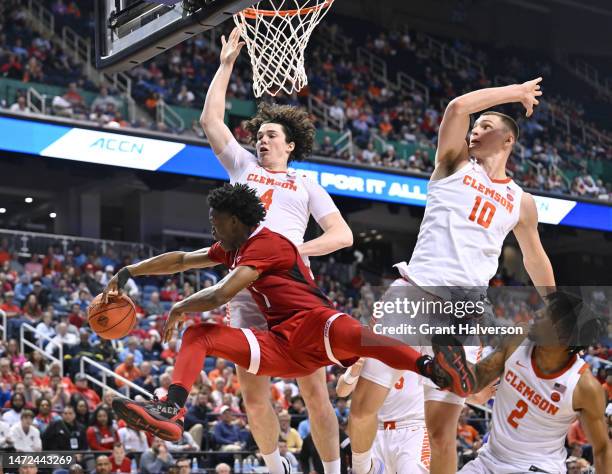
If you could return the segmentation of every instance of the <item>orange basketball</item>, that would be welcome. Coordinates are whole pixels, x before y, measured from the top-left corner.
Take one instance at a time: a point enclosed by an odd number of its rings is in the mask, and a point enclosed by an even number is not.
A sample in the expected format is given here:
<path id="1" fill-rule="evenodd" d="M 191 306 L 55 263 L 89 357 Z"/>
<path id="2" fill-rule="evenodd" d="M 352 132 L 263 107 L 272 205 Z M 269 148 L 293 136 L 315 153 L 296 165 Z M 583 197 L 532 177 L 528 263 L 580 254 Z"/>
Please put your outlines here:
<path id="1" fill-rule="evenodd" d="M 119 339 L 128 335 L 137 322 L 135 305 L 127 295 L 109 295 L 108 304 L 102 303 L 102 294 L 98 294 L 88 307 L 88 323 L 94 332 L 104 339 Z"/>

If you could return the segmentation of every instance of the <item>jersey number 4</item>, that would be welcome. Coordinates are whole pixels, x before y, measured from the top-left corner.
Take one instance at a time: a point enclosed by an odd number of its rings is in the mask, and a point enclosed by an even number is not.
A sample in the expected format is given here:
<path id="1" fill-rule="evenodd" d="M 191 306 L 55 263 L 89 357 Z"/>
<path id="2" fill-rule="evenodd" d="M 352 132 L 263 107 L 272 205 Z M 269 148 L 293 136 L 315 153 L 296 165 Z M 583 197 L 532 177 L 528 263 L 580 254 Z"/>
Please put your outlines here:
<path id="1" fill-rule="evenodd" d="M 520 399 L 516 404 L 516 408 L 511 412 L 507 419 L 510 425 L 515 428 L 518 428 L 518 424 L 517 420 L 521 419 L 526 415 L 528 410 L 528 406 L 526 402 Z"/>
<path id="2" fill-rule="evenodd" d="M 264 193 L 264 194 L 260 196 L 260 200 L 264 206 L 267 212 L 268 211 L 272 203 L 274 189 L 269 189 L 269 190 Z"/>
<path id="3" fill-rule="evenodd" d="M 483 201 L 482 196 L 477 196 L 473 207 L 468 220 L 475 222 L 485 228 L 485 229 L 489 227 L 494 216 L 496 211 L 496 207 L 493 204 L 486 200 Z M 480 212 L 478 212 L 480 208 Z"/>

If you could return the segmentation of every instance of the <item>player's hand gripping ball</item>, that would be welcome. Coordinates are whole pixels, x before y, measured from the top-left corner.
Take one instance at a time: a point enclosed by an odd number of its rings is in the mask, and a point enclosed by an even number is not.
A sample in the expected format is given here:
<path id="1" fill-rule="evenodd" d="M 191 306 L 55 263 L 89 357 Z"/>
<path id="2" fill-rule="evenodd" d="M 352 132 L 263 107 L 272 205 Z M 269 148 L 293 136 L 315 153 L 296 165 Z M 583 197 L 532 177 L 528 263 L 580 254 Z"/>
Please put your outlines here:
<path id="1" fill-rule="evenodd" d="M 135 305 L 128 296 L 121 294 L 114 295 L 108 293 L 108 303 L 103 303 L 104 294 L 102 293 L 95 297 L 89 306 L 88 311 L 88 323 L 94 332 L 104 339 L 119 339 L 127 336 L 134 327 L 137 321 Z"/>

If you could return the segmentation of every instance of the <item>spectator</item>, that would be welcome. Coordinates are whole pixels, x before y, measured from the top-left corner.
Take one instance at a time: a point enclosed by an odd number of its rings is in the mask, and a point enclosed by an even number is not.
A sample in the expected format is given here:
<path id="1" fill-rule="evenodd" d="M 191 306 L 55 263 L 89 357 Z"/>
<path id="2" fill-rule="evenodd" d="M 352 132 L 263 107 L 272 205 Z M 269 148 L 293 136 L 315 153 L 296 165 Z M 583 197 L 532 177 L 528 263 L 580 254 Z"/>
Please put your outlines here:
<path id="1" fill-rule="evenodd" d="M 146 360 L 140 365 L 140 374 L 134 381 L 135 384 L 150 392 L 154 392 L 157 385 L 156 377 L 152 373 L 152 363 Z"/>
<path id="2" fill-rule="evenodd" d="M 53 322 L 53 313 L 50 311 L 45 311 L 42 316 L 42 321 L 36 325 L 36 335 L 38 342 L 39 347 L 44 347 L 48 340 L 55 337 L 56 333 Z"/>
<path id="3" fill-rule="evenodd" d="M 93 414 L 93 424 L 87 428 L 86 433 L 88 446 L 91 450 L 100 451 L 109 451 L 113 450 L 114 444 L 120 440 L 115 429 L 112 425 L 111 416 L 109 410 L 104 406 L 99 406 Z"/>
<path id="4" fill-rule="evenodd" d="M 113 107 L 118 109 L 119 103 L 115 98 L 110 95 L 107 87 L 101 86 L 99 95 L 94 99 L 91 105 L 91 109 L 95 111 L 96 110 L 102 110 L 100 111 L 106 110 L 108 105 L 114 106 Z"/>
<path id="5" fill-rule="evenodd" d="M 196 402 L 189 409 L 185 415 L 184 424 L 184 429 L 190 433 L 198 446 L 202 447 L 202 441 L 204 433 L 207 431 L 208 421 L 208 397 L 206 393 L 201 392 L 197 394 Z"/>
<path id="6" fill-rule="evenodd" d="M 110 460 L 107 455 L 101 455 L 96 458 L 95 465 L 95 470 L 93 474 L 111 474 L 112 470 L 112 465 Z M 120 471 L 123 472 L 125 471 Z"/>
<path id="7" fill-rule="evenodd" d="M 220 463 L 215 466 L 215 474 L 231 474 L 231 469 L 229 465 L 225 463 Z"/>
<path id="8" fill-rule="evenodd" d="M 26 113 L 27 114 L 31 113 L 31 111 L 26 101 L 26 97 L 22 96 L 19 96 L 16 102 L 11 106 L 9 110 L 12 112 Z"/>
<path id="9" fill-rule="evenodd" d="M 20 418 L 20 422 L 13 424 L 9 431 L 10 438 L 12 439 L 14 447 L 17 452 L 37 452 L 42 450 L 42 445 L 39 431 L 33 424 L 34 413 L 28 409 L 24 409 L 21 413 Z"/>
<path id="10" fill-rule="evenodd" d="M 9 410 L 3 413 L 2 420 L 10 426 L 18 424 L 21 418 L 21 416 L 25 408 L 25 396 L 21 393 L 16 392 L 12 395 L 9 406 Z"/>
<path id="11" fill-rule="evenodd" d="M 43 433 L 42 438 L 43 447 L 45 451 L 60 451 L 83 450 L 88 449 L 85 431 L 85 427 L 77 422 L 74 408 L 68 404 L 62 411 L 61 420 L 55 420 L 51 422 Z"/>
<path id="12" fill-rule="evenodd" d="M 45 352 L 50 355 L 58 354 L 58 347 L 64 347 L 64 353 L 68 353 L 70 350 L 70 348 L 78 343 L 77 337 L 72 333 L 68 332 L 68 325 L 65 323 L 59 323 L 56 327 L 57 334 L 51 340 L 45 347 Z"/>
<path id="13" fill-rule="evenodd" d="M 278 415 L 280 427 L 280 439 L 285 441 L 290 452 L 295 453 L 299 453 L 302 447 L 303 441 L 296 429 L 290 427 L 290 415 L 285 411 L 283 411 Z"/>
<path id="14" fill-rule="evenodd" d="M 602 385 L 607 395 L 607 401 L 610 402 L 612 401 L 612 367 L 608 367 L 605 372 L 606 374 L 606 379 L 604 383 Z"/>
<path id="15" fill-rule="evenodd" d="M 160 297 L 159 292 L 155 291 L 151 293 L 149 302 L 145 304 L 145 310 L 148 315 L 161 315 L 165 313 L 164 308 L 160 301 Z"/>
<path id="16" fill-rule="evenodd" d="M 349 414 L 349 409 L 347 405 L 347 398 L 337 397 L 335 407 L 335 412 L 339 422 L 344 424 L 347 423 Z"/>
<path id="17" fill-rule="evenodd" d="M 582 426 L 579 418 L 572 423 L 567 434 L 567 442 L 569 446 L 573 451 L 571 452 L 578 452 L 580 456 L 592 461 L 592 447 L 588 444 L 588 440 Z"/>
<path id="18" fill-rule="evenodd" d="M 134 363 L 136 366 L 140 366 L 144 359 L 142 353 L 138 348 L 138 339 L 135 337 L 130 337 L 128 340 L 127 347 L 119 353 L 119 360 L 124 363 L 128 354 L 132 354 L 134 357 Z"/>
<path id="19" fill-rule="evenodd" d="M 293 453 L 289 450 L 286 441 L 280 439 L 278 445 L 279 451 L 281 456 L 287 460 L 291 466 L 291 471 L 295 472 L 299 471 L 299 464 L 297 459 Z"/>
<path id="20" fill-rule="evenodd" d="M 34 419 L 34 424 L 40 433 L 44 436 L 46 430 L 49 425 L 55 421 L 62 418 L 51 411 L 51 400 L 44 398 L 39 398 L 36 402 L 36 416 Z"/>
<path id="21" fill-rule="evenodd" d="M 88 381 L 85 374 L 79 373 L 75 376 L 75 383 L 73 391 L 73 397 L 78 394 L 86 401 L 87 406 L 89 410 L 94 410 L 99 404 L 101 400 L 98 394 L 92 389 L 88 387 Z M 77 417 L 79 414 L 79 410 L 77 405 Z M 109 450 L 113 447 L 111 446 Z"/>
<path id="22" fill-rule="evenodd" d="M 175 463 L 172 456 L 169 452 L 164 442 L 158 438 L 154 438 L 151 448 L 143 453 L 140 460 L 140 472 L 143 474 L 156 474 L 166 470 Z"/>
<path id="23" fill-rule="evenodd" d="M 195 95 L 189 89 L 188 91 L 187 85 L 183 84 L 176 98 L 178 105 L 185 107 L 191 107 L 195 99 Z"/>
<path id="24" fill-rule="evenodd" d="M 135 358 L 134 354 L 130 353 L 125 358 L 124 362 L 118 365 L 115 370 L 116 374 L 127 379 L 128 380 L 133 382 L 141 376 L 141 371 L 134 364 Z M 115 382 L 118 388 L 124 387 L 125 383 L 117 378 Z"/>
<path id="25" fill-rule="evenodd" d="M 149 446 L 145 432 L 141 431 L 137 431 L 127 426 L 125 426 L 118 429 L 118 435 L 121 442 L 125 449 L 128 453 L 135 452 L 139 453 L 143 453 L 147 450 Z"/>
<path id="26" fill-rule="evenodd" d="M 215 425 L 213 435 L 214 440 L 217 445 L 219 450 L 224 451 L 240 451 L 244 446 L 241 440 L 241 436 L 239 428 L 233 423 L 234 416 L 229 406 L 224 406 L 220 412 L 220 418 Z"/>
<path id="27" fill-rule="evenodd" d="M 126 455 L 124 447 L 121 442 L 115 442 L 113 446 L 112 454 L 109 460 L 111 465 L 111 472 L 116 473 L 131 473 L 131 461 Z"/>
<path id="28" fill-rule="evenodd" d="M 199 450 L 200 448 L 199 444 L 196 443 L 194 439 L 188 431 L 184 431 L 181 437 L 178 441 L 172 442 L 166 441 L 166 446 L 171 453 L 177 453 L 195 451 Z"/>

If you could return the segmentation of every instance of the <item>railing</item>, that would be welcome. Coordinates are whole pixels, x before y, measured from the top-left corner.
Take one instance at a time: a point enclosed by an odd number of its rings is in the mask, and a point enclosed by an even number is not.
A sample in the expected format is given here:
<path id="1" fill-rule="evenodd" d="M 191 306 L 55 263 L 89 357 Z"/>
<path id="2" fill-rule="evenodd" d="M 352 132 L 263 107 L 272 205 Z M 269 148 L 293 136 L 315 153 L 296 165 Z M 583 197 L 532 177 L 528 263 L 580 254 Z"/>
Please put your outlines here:
<path id="1" fill-rule="evenodd" d="M 375 55 L 363 47 L 357 47 L 357 60 L 369 66 L 370 71 L 375 75 L 382 78 L 386 82 L 388 82 L 387 69 L 387 65 L 386 61 Z"/>
<path id="2" fill-rule="evenodd" d="M 468 56 L 458 52 L 450 47 L 446 44 L 424 33 L 419 33 L 418 35 L 419 39 L 427 43 L 427 47 L 436 55 L 440 58 L 441 64 L 448 68 L 458 69 L 465 66 L 469 68 L 473 68 L 484 75 L 484 68 L 482 64 Z"/>
<path id="3" fill-rule="evenodd" d="M 82 356 L 80 362 L 80 373 L 84 375 L 89 381 L 103 389 L 112 391 L 115 395 L 124 397 L 127 395 L 108 386 L 107 381 L 107 376 L 109 376 L 116 380 L 121 381 L 128 389 L 127 398 L 131 397 L 131 391 L 132 389 L 149 398 L 154 397 L 151 393 L 127 379 L 121 376 L 104 366 L 86 356 Z M 86 365 L 94 367 L 101 372 L 101 381 L 87 373 L 85 369 Z"/>
<path id="4" fill-rule="evenodd" d="M 337 24 L 323 22 L 318 28 L 318 32 L 315 38 L 325 43 L 326 47 L 344 54 L 349 53 L 351 41 L 339 31 L 339 28 Z"/>
<path id="5" fill-rule="evenodd" d="M 35 0 L 28 0 L 28 10 L 33 18 L 39 21 L 43 25 L 45 29 L 49 30 L 49 34 L 53 34 L 55 27 L 55 20 L 54 16 L 51 11 L 46 8 L 42 4 Z"/>
<path id="6" fill-rule="evenodd" d="M 352 131 L 348 130 L 343 134 L 334 142 L 334 145 L 338 151 L 340 155 L 348 150 L 349 156 L 353 156 L 354 150 L 353 142 L 352 137 Z"/>
<path id="7" fill-rule="evenodd" d="M 26 98 L 27 104 L 31 111 L 41 114 L 46 115 L 46 100 L 47 96 L 38 92 L 37 90 L 30 86 L 27 91 Z"/>
<path id="8" fill-rule="evenodd" d="M 168 126 L 174 130 L 184 130 L 185 124 L 181 116 L 169 106 L 160 98 L 157 103 L 156 110 L 156 119 L 158 123 L 162 123 Z"/>
<path id="9" fill-rule="evenodd" d="M 63 378 L 63 346 L 54 341 L 51 337 L 45 335 L 38 332 L 34 327 L 27 323 L 22 323 L 20 330 L 20 351 L 23 355 L 25 353 L 24 348 L 26 346 L 39 353 L 44 357 L 58 363 L 60 367 L 60 374 Z M 32 332 L 38 339 L 42 339 L 59 348 L 59 358 L 54 357 L 52 354 L 48 354 L 44 349 L 26 339 L 25 334 L 25 330 Z"/>
<path id="10" fill-rule="evenodd" d="M 46 254 L 49 246 L 57 245 L 59 243 L 65 255 L 69 249 L 69 245 L 79 244 L 82 248 L 83 252 L 87 254 L 94 250 L 104 252 L 110 247 L 117 251 L 143 252 L 151 256 L 159 252 L 151 246 L 141 243 L 128 242 L 98 239 L 57 234 L 38 233 L 27 231 L 19 231 L 4 229 L 0 229 L 0 238 L 9 238 L 9 248 L 15 248 L 21 256 L 29 257 L 32 253 Z"/>
<path id="11" fill-rule="evenodd" d="M 8 329 L 7 322 L 7 317 L 6 313 L 2 310 L 0 310 L 0 315 L 2 322 L 0 326 L 0 330 L 2 330 L 2 341 L 6 342 L 7 338 L 7 333 Z"/>
<path id="12" fill-rule="evenodd" d="M 331 116 L 330 111 L 331 107 L 323 102 L 316 97 L 310 96 L 308 98 L 308 108 L 311 113 L 321 120 L 325 128 L 340 131 L 344 130 L 344 119 L 337 119 Z"/>
<path id="13" fill-rule="evenodd" d="M 426 104 L 428 104 L 430 99 L 430 92 L 428 87 L 424 84 L 405 73 L 400 71 L 398 73 L 396 78 L 398 87 L 403 90 L 406 89 L 419 92 L 423 95 L 423 99 Z"/>
<path id="14" fill-rule="evenodd" d="M 604 94 L 612 98 L 612 87 L 608 78 L 604 79 L 600 78 L 599 71 L 591 65 L 583 61 L 578 61 L 572 62 L 568 60 L 567 65 L 573 70 L 576 75 L 581 77 L 585 82 L 589 83 L 594 87 L 600 90 Z"/>
<path id="15" fill-rule="evenodd" d="M 91 45 L 89 41 L 84 39 L 68 26 L 64 26 L 61 33 L 62 43 L 62 48 L 67 52 L 71 53 L 76 63 L 84 64 L 87 69 L 87 75 L 91 75 Z"/>

